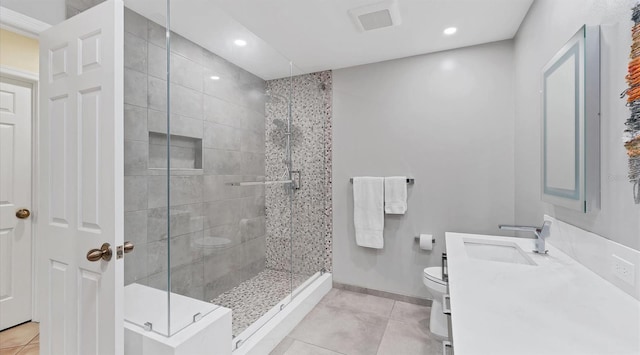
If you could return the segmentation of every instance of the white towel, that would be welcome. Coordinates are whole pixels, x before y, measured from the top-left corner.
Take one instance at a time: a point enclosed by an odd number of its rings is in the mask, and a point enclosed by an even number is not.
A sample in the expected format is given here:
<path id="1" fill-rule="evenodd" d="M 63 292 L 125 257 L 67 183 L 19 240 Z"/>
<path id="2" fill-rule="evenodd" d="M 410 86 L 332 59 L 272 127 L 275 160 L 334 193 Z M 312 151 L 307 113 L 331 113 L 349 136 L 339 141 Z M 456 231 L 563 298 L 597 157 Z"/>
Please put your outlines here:
<path id="1" fill-rule="evenodd" d="M 385 214 L 404 214 L 407 210 L 407 178 L 404 176 L 395 176 L 393 177 L 386 177 L 384 181 Z"/>
<path id="2" fill-rule="evenodd" d="M 384 186 L 382 177 L 353 177 L 354 207 L 354 220 L 357 245 L 364 247 L 382 249 L 384 245 L 383 239 L 384 219 L 383 196 L 384 198 L 383 188 Z"/>

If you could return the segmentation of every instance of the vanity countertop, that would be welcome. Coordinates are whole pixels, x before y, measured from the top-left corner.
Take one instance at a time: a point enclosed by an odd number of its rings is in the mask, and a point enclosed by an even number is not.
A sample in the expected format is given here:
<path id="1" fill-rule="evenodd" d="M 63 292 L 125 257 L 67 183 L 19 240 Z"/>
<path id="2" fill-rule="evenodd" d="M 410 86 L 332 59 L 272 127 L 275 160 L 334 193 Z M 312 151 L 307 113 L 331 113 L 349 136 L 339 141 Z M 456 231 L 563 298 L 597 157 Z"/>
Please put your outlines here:
<path id="1" fill-rule="evenodd" d="M 640 354 L 640 302 L 600 277 L 547 242 L 548 255 L 533 254 L 534 239 L 504 237 L 446 232 L 446 241 L 454 351 L 456 355 L 506 354 L 512 355 L 573 354 Z M 467 255 L 464 242 L 473 239 L 516 243 L 536 265 L 516 264 L 476 259 Z"/>

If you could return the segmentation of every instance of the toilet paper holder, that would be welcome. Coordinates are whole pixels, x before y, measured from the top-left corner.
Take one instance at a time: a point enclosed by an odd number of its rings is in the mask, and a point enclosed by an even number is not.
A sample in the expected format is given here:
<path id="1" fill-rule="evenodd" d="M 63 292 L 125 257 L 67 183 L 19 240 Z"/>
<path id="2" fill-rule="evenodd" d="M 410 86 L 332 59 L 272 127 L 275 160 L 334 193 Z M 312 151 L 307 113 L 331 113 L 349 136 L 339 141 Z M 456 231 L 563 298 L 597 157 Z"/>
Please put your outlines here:
<path id="1" fill-rule="evenodd" d="M 414 237 L 415 241 L 419 242 L 420 240 L 420 235 Z M 432 243 L 435 244 L 436 242 L 435 236 L 433 237 L 432 238 Z"/>

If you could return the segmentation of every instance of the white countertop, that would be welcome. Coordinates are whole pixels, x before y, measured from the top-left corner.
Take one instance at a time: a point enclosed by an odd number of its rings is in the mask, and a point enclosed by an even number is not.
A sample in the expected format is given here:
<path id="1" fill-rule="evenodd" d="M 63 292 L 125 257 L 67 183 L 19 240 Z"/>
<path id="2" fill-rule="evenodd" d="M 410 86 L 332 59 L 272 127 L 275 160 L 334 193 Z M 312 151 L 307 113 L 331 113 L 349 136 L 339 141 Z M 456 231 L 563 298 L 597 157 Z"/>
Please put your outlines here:
<path id="1" fill-rule="evenodd" d="M 446 232 L 446 239 L 454 351 L 456 355 L 508 354 L 512 355 L 541 354 L 613 354 L 617 355 L 640 354 L 640 301 L 625 293 L 586 268 L 547 242 L 548 255 L 533 254 L 534 239 L 514 238 Z M 465 238 L 515 242 L 538 265 L 523 265 L 469 258 L 465 250 L 464 242 Z"/>

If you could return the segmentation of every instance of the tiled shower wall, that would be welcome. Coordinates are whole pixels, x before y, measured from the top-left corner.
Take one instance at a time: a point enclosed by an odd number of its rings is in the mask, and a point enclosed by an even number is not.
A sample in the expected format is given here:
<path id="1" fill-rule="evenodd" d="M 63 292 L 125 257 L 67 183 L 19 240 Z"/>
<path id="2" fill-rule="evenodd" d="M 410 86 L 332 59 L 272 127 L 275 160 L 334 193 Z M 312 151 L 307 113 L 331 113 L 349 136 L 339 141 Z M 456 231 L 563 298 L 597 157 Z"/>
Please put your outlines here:
<path id="1" fill-rule="evenodd" d="M 292 93 L 292 153 L 293 169 L 301 172 L 301 188 L 293 194 L 292 206 L 290 206 L 286 190 L 281 186 L 271 185 L 266 188 L 267 254 L 267 268 L 278 270 L 293 270 L 294 273 L 310 275 L 322 269 L 331 271 L 332 214 L 331 173 L 331 159 L 332 75 L 331 70 L 296 77 L 267 81 L 267 92 L 288 97 L 290 89 Z M 288 109 L 285 101 L 272 97 L 266 104 L 266 172 L 268 180 L 279 180 L 286 172 L 284 123 L 286 122 Z M 294 216 L 290 225 L 289 214 Z"/>
<path id="2" fill-rule="evenodd" d="M 203 300 L 209 300 L 256 275 L 265 268 L 265 192 L 263 186 L 234 187 L 225 184 L 229 182 L 265 179 L 265 110 L 264 81 L 178 35 L 171 33 L 171 146 L 172 166 L 177 169 L 171 170 L 171 269 L 172 291 Z M 125 237 L 136 245 L 134 251 L 125 258 L 125 280 L 127 284 L 135 282 L 166 290 L 167 280 L 167 255 L 166 158 L 166 112 L 167 104 L 165 28 L 127 9 L 125 15 Z M 221 79 L 211 80 L 214 75 Z"/>
<path id="3" fill-rule="evenodd" d="M 66 13 L 66 17 L 69 18 L 74 16 L 79 13 L 84 11 L 105 1 L 106 0 L 65 0 Z"/>

